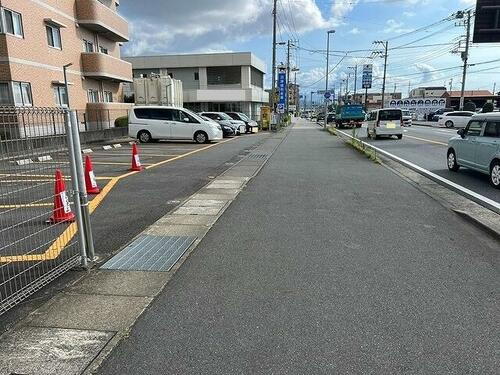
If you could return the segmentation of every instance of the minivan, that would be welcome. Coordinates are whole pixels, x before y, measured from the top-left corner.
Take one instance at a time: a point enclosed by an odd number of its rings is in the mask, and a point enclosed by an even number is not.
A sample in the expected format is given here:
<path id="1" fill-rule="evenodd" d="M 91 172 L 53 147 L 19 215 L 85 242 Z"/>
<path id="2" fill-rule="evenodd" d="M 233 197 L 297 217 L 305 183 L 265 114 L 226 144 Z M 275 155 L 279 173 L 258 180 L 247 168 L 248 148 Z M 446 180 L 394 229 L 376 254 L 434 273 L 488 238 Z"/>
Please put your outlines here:
<path id="1" fill-rule="evenodd" d="M 491 184 L 496 188 L 500 188 L 500 113 L 487 113 L 474 115 L 465 128 L 457 131 L 458 135 L 450 139 L 448 143 L 447 160 L 448 170 L 456 172 L 461 167 L 466 167 L 480 172 L 489 175 Z"/>
<path id="2" fill-rule="evenodd" d="M 395 135 L 398 139 L 402 139 L 403 135 L 403 131 L 402 126 L 403 122 L 402 109 L 386 108 L 388 109 L 379 109 L 371 111 L 368 115 L 367 120 L 367 134 L 368 138 L 373 138 L 377 139 L 381 136 L 391 136 Z"/>
<path id="3" fill-rule="evenodd" d="M 142 143 L 153 142 L 159 140 L 192 140 L 197 143 L 207 143 L 213 141 L 221 140 L 223 136 L 222 128 L 218 124 L 207 121 L 195 113 L 184 108 L 161 106 L 133 106 L 129 112 L 129 137 L 136 138 Z"/>

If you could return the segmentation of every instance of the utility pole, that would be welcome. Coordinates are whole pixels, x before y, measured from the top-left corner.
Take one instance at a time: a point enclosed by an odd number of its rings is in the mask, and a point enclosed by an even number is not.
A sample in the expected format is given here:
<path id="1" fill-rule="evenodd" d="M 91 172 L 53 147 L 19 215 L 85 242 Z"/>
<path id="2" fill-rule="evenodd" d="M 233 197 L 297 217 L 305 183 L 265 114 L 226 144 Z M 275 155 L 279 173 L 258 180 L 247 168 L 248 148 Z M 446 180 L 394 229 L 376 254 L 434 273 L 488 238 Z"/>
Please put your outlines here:
<path id="1" fill-rule="evenodd" d="M 272 83 L 271 102 L 270 100 L 271 105 L 271 109 L 272 113 L 275 113 L 275 106 L 276 84 L 276 40 L 277 18 L 277 0 L 274 0 L 273 13 L 273 41 L 272 64 Z"/>
<path id="2" fill-rule="evenodd" d="M 397 83 L 394 83 L 394 90 L 393 94 L 395 94 L 397 89 Z"/>
<path id="3" fill-rule="evenodd" d="M 378 44 L 383 46 L 384 50 L 385 51 L 378 51 L 374 53 L 379 55 L 383 53 L 384 59 L 384 72 L 383 76 L 382 95 L 382 103 L 381 105 L 383 109 L 385 102 L 386 81 L 387 70 L 388 50 L 388 41 L 375 41 L 374 44 Z"/>
<path id="4" fill-rule="evenodd" d="M 345 102 L 347 105 L 348 99 L 349 85 L 349 81 L 350 73 L 348 73 L 347 76 L 346 80 L 345 97 Z"/>
<path id="5" fill-rule="evenodd" d="M 327 92 L 329 92 L 328 82 L 329 78 L 329 60 L 330 40 L 330 34 L 334 34 L 336 30 L 328 30 L 327 33 L 327 44 L 326 65 L 326 77 L 325 82 L 326 80 L 325 87 L 325 96 Z M 325 97 L 325 112 L 324 127 L 325 131 L 327 127 L 328 115 L 328 103 L 329 99 Z"/>
<path id="6" fill-rule="evenodd" d="M 310 97 L 311 101 L 310 99 L 311 105 L 311 110 L 313 107 L 313 103 L 314 105 L 313 100 L 313 91 L 310 92 L 311 99 Z"/>
<path id="7" fill-rule="evenodd" d="M 453 78 L 451 78 L 449 83 L 450 87 L 450 93 L 453 89 Z"/>
<path id="8" fill-rule="evenodd" d="M 463 74 L 461 91 L 460 106 L 460 110 L 463 110 L 464 106 L 465 96 L 465 88 L 467 72 L 469 52 L 469 47 L 471 23 L 471 16 L 472 18 L 471 10 L 467 11 L 466 27 L 467 31 L 466 36 L 466 40 L 465 51 L 462 55 L 462 59 L 464 63 L 463 68 Z"/>
<path id="9" fill-rule="evenodd" d="M 493 94 L 495 97 L 496 86 L 496 82 L 494 82 L 493 90 Z"/>
<path id="10" fill-rule="evenodd" d="M 341 104 L 342 94 L 342 86 L 343 80 L 340 80 L 340 84 L 338 97 L 339 103 L 338 102 L 339 106 Z"/>
<path id="11" fill-rule="evenodd" d="M 286 113 L 287 117 L 289 113 L 290 91 L 290 80 L 291 82 L 290 73 L 291 69 L 290 68 L 290 52 L 291 42 L 289 39 L 287 42 L 287 72 L 286 91 Z"/>
<path id="12" fill-rule="evenodd" d="M 357 85 L 357 70 L 358 66 L 356 65 L 352 67 L 348 67 L 348 69 L 350 69 L 354 70 L 354 102 L 356 103 Z"/>
<path id="13" fill-rule="evenodd" d="M 409 81 L 408 86 L 408 97 L 410 97 L 411 87 L 411 81 Z"/>

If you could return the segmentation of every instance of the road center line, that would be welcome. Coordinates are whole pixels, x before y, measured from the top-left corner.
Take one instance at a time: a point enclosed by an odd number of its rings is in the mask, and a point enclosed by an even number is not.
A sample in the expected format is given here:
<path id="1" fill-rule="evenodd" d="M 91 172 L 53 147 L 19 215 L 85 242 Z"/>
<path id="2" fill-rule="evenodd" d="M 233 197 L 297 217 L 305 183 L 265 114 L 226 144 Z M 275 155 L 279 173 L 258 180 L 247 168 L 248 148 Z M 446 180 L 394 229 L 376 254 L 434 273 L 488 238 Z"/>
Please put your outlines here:
<path id="1" fill-rule="evenodd" d="M 445 146 L 448 146 L 447 143 L 440 142 L 427 139 L 418 137 L 410 136 L 411 135 L 406 135 L 407 138 L 415 139 L 418 140 L 430 143 L 437 144 Z"/>

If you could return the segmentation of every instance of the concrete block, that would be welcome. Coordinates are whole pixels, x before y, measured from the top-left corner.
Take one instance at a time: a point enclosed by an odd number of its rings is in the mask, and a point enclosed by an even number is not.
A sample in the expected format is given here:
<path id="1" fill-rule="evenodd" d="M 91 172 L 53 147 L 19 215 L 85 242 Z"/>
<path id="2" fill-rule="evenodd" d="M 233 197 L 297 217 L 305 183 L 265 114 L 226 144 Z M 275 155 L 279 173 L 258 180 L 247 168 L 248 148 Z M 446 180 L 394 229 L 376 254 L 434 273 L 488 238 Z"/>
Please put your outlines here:
<path id="1" fill-rule="evenodd" d="M 159 236 L 186 236 L 203 237 L 209 229 L 207 226 L 187 225 L 182 225 L 167 224 L 163 225 L 154 225 L 148 228 L 144 233 L 145 234 Z"/>
<path id="2" fill-rule="evenodd" d="M 199 207 L 181 207 L 175 211 L 174 214 L 179 215 L 209 215 L 214 216 L 218 215 L 221 210 L 221 208 Z"/>
<path id="3" fill-rule="evenodd" d="M 113 336 L 115 332 L 109 332 L 86 330 L 78 330 L 55 328 L 25 327 L 4 334 L 0 340 L 0 374 L 33 374 L 42 375 L 65 374 L 81 374 L 100 352 Z"/>
<path id="4" fill-rule="evenodd" d="M 166 283 L 165 274 L 160 272 L 124 271 L 114 271 L 100 270 L 83 279 L 75 285 L 69 288 L 68 292 L 72 294 L 94 294 L 109 295 L 132 296 L 152 297 L 156 296 Z"/>
<path id="5" fill-rule="evenodd" d="M 190 199 L 190 200 L 184 203 L 183 206 L 186 207 L 205 207 L 222 208 L 227 203 L 224 201 L 210 199 L 200 200 L 194 199 Z"/>
<path id="6" fill-rule="evenodd" d="M 171 224 L 184 225 L 192 225 L 207 226 L 211 226 L 215 221 L 215 216 L 203 215 L 167 215 L 161 219 L 156 222 L 157 225 Z"/>
<path id="7" fill-rule="evenodd" d="M 91 295 L 83 294 L 79 295 L 65 294 L 60 294 L 47 303 L 30 316 L 27 323 L 32 326 L 65 328 L 110 331 L 116 331 L 125 330 L 130 327 L 149 304 L 153 300 L 149 297 L 116 296 L 110 295 Z"/>

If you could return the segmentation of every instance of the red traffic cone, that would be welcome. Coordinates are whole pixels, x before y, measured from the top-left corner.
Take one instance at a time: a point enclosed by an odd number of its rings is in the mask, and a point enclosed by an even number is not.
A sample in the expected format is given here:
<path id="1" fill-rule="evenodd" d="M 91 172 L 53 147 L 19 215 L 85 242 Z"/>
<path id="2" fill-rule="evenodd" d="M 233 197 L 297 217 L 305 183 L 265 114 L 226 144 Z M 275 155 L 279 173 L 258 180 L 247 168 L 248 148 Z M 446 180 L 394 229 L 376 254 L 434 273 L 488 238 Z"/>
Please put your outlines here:
<path id="1" fill-rule="evenodd" d="M 142 171 L 144 168 L 141 164 L 139 156 L 138 149 L 136 144 L 133 144 L 132 151 L 132 166 L 130 170 L 133 171 Z"/>
<path id="2" fill-rule="evenodd" d="M 70 204 L 66 190 L 65 183 L 61 171 L 57 168 L 55 175 L 55 191 L 53 215 L 49 218 L 51 223 L 71 222 L 75 220 L 75 216 L 71 209 Z"/>
<path id="3" fill-rule="evenodd" d="M 88 194 L 99 194 L 100 190 L 97 184 L 95 176 L 93 169 L 92 162 L 89 156 L 87 155 L 85 159 L 85 179 L 86 189 Z"/>

